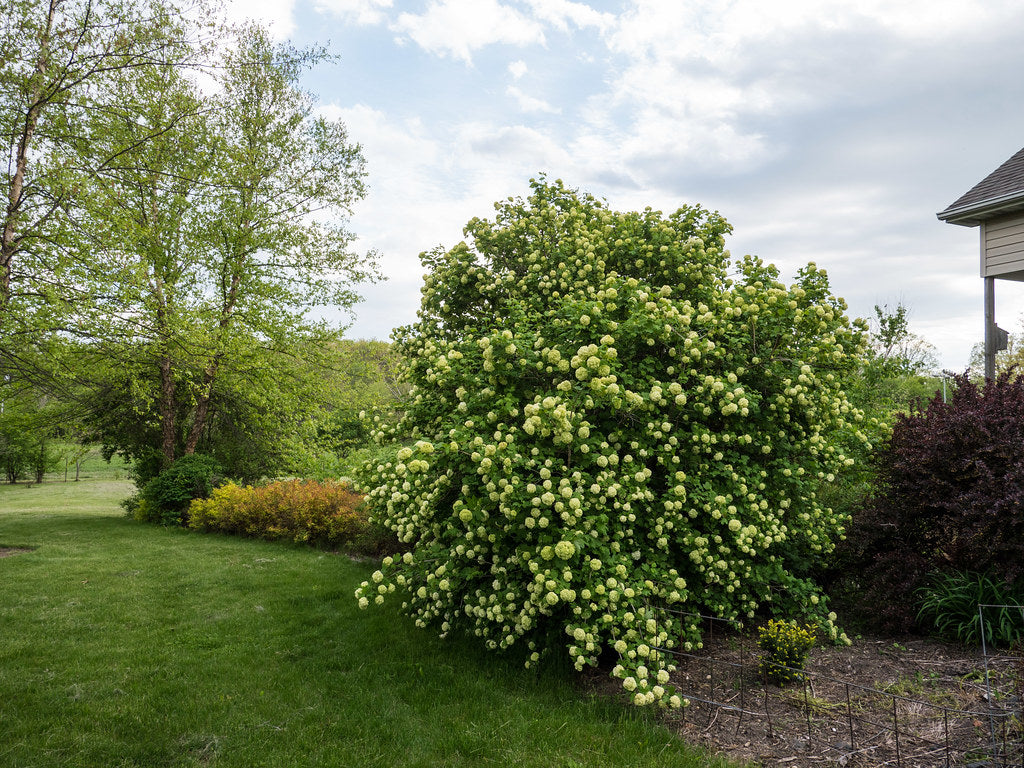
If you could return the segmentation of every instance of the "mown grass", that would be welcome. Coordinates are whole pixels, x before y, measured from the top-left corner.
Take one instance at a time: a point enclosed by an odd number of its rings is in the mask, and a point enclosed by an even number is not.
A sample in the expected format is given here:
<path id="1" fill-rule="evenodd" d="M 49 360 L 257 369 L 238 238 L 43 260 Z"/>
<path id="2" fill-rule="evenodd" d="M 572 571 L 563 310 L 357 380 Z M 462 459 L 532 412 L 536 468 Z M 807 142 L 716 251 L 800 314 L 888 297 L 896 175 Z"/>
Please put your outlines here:
<path id="1" fill-rule="evenodd" d="M 0 766 L 559 766 L 698 766 L 714 761 L 670 735 L 652 716 L 610 700 L 583 696 L 571 675 L 557 670 L 525 671 L 510 659 L 484 653 L 469 639 L 441 641 L 429 631 L 417 629 L 392 606 L 360 612 L 351 594 L 373 567 L 338 555 L 275 544 L 141 525 L 122 516 L 116 503 L 132 489 L 124 480 L 0 487 L 0 547 L 27 547 L 31 552 L 0 558 Z"/>
<path id="2" fill-rule="evenodd" d="M 81 454 L 82 448 L 76 444 L 58 444 L 53 446 L 59 455 L 55 468 L 44 476 L 44 482 L 75 482 L 77 473 L 79 482 L 86 480 L 120 480 L 129 478 L 129 468 L 120 456 L 114 455 L 109 462 L 103 458 L 101 448 L 95 445 L 89 447 Z M 29 479 L 26 474 L 25 482 Z"/>

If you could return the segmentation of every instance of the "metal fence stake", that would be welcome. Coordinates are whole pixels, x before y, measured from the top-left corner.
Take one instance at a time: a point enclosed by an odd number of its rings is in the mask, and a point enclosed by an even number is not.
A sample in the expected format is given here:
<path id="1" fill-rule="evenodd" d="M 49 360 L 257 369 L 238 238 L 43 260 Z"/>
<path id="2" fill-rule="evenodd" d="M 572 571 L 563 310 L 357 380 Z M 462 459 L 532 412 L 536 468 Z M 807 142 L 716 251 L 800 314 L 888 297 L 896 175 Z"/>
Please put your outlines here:
<path id="1" fill-rule="evenodd" d="M 897 767 L 902 765 L 899 739 L 898 718 L 896 699 L 894 695 L 892 698 L 892 704 L 894 728 L 895 744 L 896 751 Z"/>
<path id="2" fill-rule="evenodd" d="M 852 751 L 855 748 L 851 701 L 850 697 L 849 684 L 845 682 L 846 705 L 850 742 L 850 747 Z"/>
<path id="3" fill-rule="evenodd" d="M 808 742 L 810 742 L 811 738 L 811 713 L 808 695 L 808 687 L 806 679 L 803 682 L 803 687 L 805 710 L 807 725 Z"/>
<path id="4" fill-rule="evenodd" d="M 740 708 L 737 721 L 736 732 L 738 734 L 740 730 L 745 709 L 745 688 L 744 681 L 746 669 L 745 668 L 745 649 L 741 639 L 740 646 L 739 684 L 740 686 Z"/>
<path id="5" fill-rule="evenodd" d="M 948 716 L 948 709 L 944 707 L 943 709 L 944 727 L 944 738 L 946 761 L 946 767 L 950 768 L 951 764 Z"/>
<path id="6" fill-rule="evenodd" d="M 709 676 L 710 688 L 710 692 L 708 697 L 710 701 L 716 701 L 715 692 L 715 672 L 714 659 L 712 656 L 709 660 L 709 666 L 710 672 Z M 711 720 L 711 711 L 714 707 L 708 707 L 708 723 L 710 726 Z"/>

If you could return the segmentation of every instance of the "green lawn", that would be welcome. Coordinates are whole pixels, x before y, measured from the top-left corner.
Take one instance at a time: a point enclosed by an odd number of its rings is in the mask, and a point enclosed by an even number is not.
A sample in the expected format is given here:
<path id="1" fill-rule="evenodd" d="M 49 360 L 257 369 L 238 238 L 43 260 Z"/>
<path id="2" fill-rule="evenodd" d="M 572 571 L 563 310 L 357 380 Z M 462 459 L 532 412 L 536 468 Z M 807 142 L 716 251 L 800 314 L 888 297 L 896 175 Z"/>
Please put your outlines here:
<path id="1" fill-rule="evenodd" d="M 418 630 L 393 607 L 360 612 L 351 594 L 373 568 L 334 554 L 145 525 L 125 519 L 116 503 L 132 490 L 128 481 L 107 479 L 28 486 L 0 486 L 0 547 L 28 547 L 30 552 L 0 558 L 0 766 L 242 766 L 699 766 L 710 760 L 673 737 L 648 713 L 583 695 L 567 673 L 526 671 L 510 659 L 483 653 L 470 640 L 440 641 L 430 631 Z"/>
<path id="2" fill-rule="evenodd" d="M 79 457 L 77 470 L 80 481 L 89 480 L 120 480 L 129 478 L 128 467 L 120 456 L 113 456 L 110 462 L 103 459 L 100 446 L 90 446 L 86 452 Z M 74 459 L 80 449 L 78 445 L 68 444 L 57 447 L 61 457 L 54 470 L 46 474 L 45 482 L 74 482 L 76 474 L 76 464 Z"/>

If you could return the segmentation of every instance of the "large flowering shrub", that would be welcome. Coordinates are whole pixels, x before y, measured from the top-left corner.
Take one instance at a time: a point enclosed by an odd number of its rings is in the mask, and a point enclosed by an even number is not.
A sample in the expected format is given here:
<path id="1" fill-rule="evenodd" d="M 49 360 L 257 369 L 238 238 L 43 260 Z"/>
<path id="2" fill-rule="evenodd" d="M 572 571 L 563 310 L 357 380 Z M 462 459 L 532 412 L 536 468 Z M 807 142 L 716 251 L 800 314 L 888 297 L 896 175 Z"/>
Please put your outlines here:
<path id="1" fill-rule="evenodd" d="M 406 441 L 392 460 L 368 465 L 362 478 L 373 518 L 395 531 L 411 550 L 400 558 L 389 558 L 356 593 L 362 607 L 395 596 L 420 625 L 469 629 L 497 650 L 525 642 L 533 662 L 546 650 L 566 646 L 577 668 L 596 663 L 601 650 L 611 645 L 622 657 L 614 671 L 637 703 L 680 704 L 668 685 L 670 660 L 664 649 L 700 644 L 700 620 L 683 612 L 701 611 L 728 618 L 750 616 L 768 600 L 790 613 L 816 612 L 827 633 L 837 633 L 812 584 L 799 576 L 810 562 L 828 554 L 845 521 L 816 502 L 815 486 L 847 463 L 842 440 L 861 440 L 842 386 L 861 349 L 862 333 L 843 315 L 844 303 L 830 294 L 826 275 L 810 264 L 787 289 L 774 269 L 749 256 L 732 269 L 722 241 L 731 228 L 719 215 L 688 206 L 665 218 L 660 212 L 618 213 L 591 197 L 542 180 L 533 182 L 530 198 L 499 203 L 495 221 L 472 220 L 465 231 L 473 242 L 423 255 L 428 271 L 418 323 L 398 334 L 415 390 L 397 434 Z"/>

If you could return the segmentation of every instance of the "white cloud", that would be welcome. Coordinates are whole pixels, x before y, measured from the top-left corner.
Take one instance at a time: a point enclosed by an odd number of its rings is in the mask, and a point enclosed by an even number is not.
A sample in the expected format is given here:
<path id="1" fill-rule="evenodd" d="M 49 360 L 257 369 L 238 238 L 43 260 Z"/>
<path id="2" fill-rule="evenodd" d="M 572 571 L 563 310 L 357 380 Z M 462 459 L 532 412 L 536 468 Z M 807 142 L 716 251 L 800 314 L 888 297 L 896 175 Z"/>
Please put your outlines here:
<path id="1" fill-rule="evenodd" d="M 906 103 L 938 80 L 934 64 L 952 59 L 952 52 L 1021 21 L 1021 7 L 1001 0 L 976 13 L 960 0 L 909 0 L 896 11 L 889 0 L 847 2 L 804 0 L 636 0 L 603 35 L 612 58 L 606 92 L 592 93 L 580 111 L 582 122 L 571 139 L 577 156 L 591 156 L 605 171 L 628 168 L 629 180 L 647 188 L 711 173 L 721 176 L 756 173 L 783 160 L 798 164 L 807 139 L 800 123 L 812 125 L 823 116 L 852 112 L 861 120 L 883 108 L 890 111 L 893 123 L 910 110 Z M 846 163 L 848 173 L 881 166 L 880 149 L 889 152 L 892 165 L 906 162 L 927 135 L 908 145 L 907 127 L 892 135 L 855 136 L 831 158 Z M 858 154 L 873 161 L 857 164 L 844 159 Z M 955 61 L 944 66 L 956 70 Z"/>
<path id="2" fill-rule="evenodd" d="M 528 95 L 515 86 L 509 86 L 506 90 L 506 94 L 515 99 L 520 109 L 524 112 L 544 112 L 552 114 L 558 114 L 562 111 L 545 101 Z"/>
<path id="3" fill-rule="evenodd" d="M 617 25 L 607 36 L 609 50 L 626 62 L 611 91 L 619 102 L 630 99 L 638 103 L 671 106 L 673 112 L 724 118 L 736 124 L 749 115 L 799 111 L 813 104 L 818 108 L 854 98 L 876 98 L 877 78 L 919 77 L 918 61 L 945 43 L 960 45 L 1020 20 L 1020 4 L 993 1 L 983 9 L 959 0 L 906 0 L 895 5 L 888 0 L 865 0 L 856 3 L 789 0 L 770 2 L 763 0 L 692 0 L 682 4 L 673 0 L 636 0 L 633 9 L 619 17 Z"/>
<path id="4" fill-rule="evenodd" d="M 371 247 L 391 253 L 401 244 L 405 232 L 424 232 L 429 243 L 440 237 L 440 232 L 433 232 L 436 219 L 430 209 L 445 197 L 426 191 L 440 184 L 448 162 L 446 148 L 433 137 L 419 118 L 397 120 L 384 112 L 361 103 L 351 107 L 327 106 L 319 110 L 327 117 L 344 121 L 350 136 L 361 144 L 369 173 L 369 197 L 357 206 L 352 229 L 371 242 Z M 395 217 L 396 211 L 402 211 L 399 224 Z"/>
<path id="5" fill-rule="evenodd" d="M 433 138 L 419 119 L 397 120 L 382 111 L 363 104 L 346 107 L 331 104 L 319 110 L 326 117 L 343 121 L 353 139 L 361 142 L 369 171 L 369 195 L 357 205 L 349 226 L 358 235 L 353 247 L 357 252 L 375 251 L 379 253 L 381 270 L 386 282 L 358 287 L 364 301 L 355 307 L 356 322 L 350 333 L 354 337 L 387 339 L 391 329 L 414 321 L 422 275 L 418 253 L 461 234 L 450 226 L 450 190 L 444 189 L 443 178 L 452 174 L 444 147 Z"/>
<path id="6" fill-rule="evenodd" d="M 642 55 L 662 55 L 675 50 L 686 56 L 720 64 L 743 57 L 746 43 L 758 40 L 775 39 L 795 33 L 815 33 L 823 39 L 836 32 L 873 30 L 877 33 L 884 31 L 910 39 L 957 39 L 1004 22 L 1019 19 L 1020 5 L 1014 0 L 992 0 L 985 3 L 966 3 L 960 0 L 866 0 L 856 2 L 809 0 L 690 0 L 684 3 L 673 0 L 634 0 L 632 8 L 620 16 L 609 42 L 619 50 L 635 52 Z"/>
<path id="7" fill-rule="evenodd" d="M 574 152 L 596 166 L 624 168 L 641 177 L 706 173 L 730 175 L 749 172 L 775 159 L 780 153 L 775 141 L 757 125 L 746 120 L 746 116 L 767 110 L 772 97 L 756 88 L 745 90 L 719 78 L 700 78 L 666 72 L 656 66 L 636 66 L 624 75 L 611 92 L 592 96 L 581 110 L 583 121 L 572 140 Z"/>
<path id="8" fill-rule="evenodd" d="M 536 17 L 563 32 L 568 31 L 570 22 L 577 27 L 595 27 L 600 31 L 604 31 L 612 26 L 615 20 L 614 14 L 597 11 L 585 3 L 577 2 L 570 0 L 526 0 Z"/>
<path id="9" fill-rule="evenodd" d="M 528 70 L 528 66 L 526 62 L 522 60 L 517 60 L 509 64 L 507 68 L 510 75 L 516 80 L 518 80 L 526 74 Z"/>
<path id="10" fill-rule="evenodd" d="M 256 21 L 264 25 L 268 28 L 275 39 L 284 40 L 291 36 L 295 31 L 294 8 L 296 0 L 230 0 L 225 7 L 225 14 L 230 21 L 239 22 L 250 20 Z"/>
<path id="11" fill-rule="evenodd" d="M 607 199 L 617 209 L 661 208 L 667 212 L 690 201 L 721 211 L 737 229 L 729 244 L 734 254 L 756 253 L 777 264 L 786 278 L 811 259 L 829 271 L 835 291 L 849 300 L 852 315 L 869 315 L 873 304 L 904 298 L 914 313 L 912 329 L 939 347 L 946 367 L 961 368 L 981 327 L 981 282 L 977 277 L 977 232 L 940 224 L 933 215 L 1019 148 L 1024 109 L 1018 106 L 1016 74 L 1024 64 L 1012 31 L 1024 24 L 1024 6 L 1003 0 L 978 4 L 949 0 L 658 0 L 636 0 L 617 16 L 599 13 L 581 0 L 396 0 L 389 29 L 440 58 L 476 63 L 480 71 L 456 69 L 463 81 L 443 81 L 450 67 L 440 67 L 437 95 L 415 120 L 416 100 L 396 96 L 389 81 L 381 80 L 381 99 L 338 111 L 367 152 L 371 190 L 352 223 L 364 248 L 380 248 L 391 282 L 366 289 L 356 334 L 381 336 L 414 318 L 421 269 L 415 255 L 438 244 L 455 245 L 468 218 L 491 215 L 493 201 L 527 193 L 526 180 L 542 170 Z M 1024 284 L 997 289 L 998 317 L 1006 328 L 1024 307 Z M 322 6 L 384 13 L 381 2 L 319 0 Z M 477 52 L 494 43 L 521 47 L 500 63 Z"/>
<path id="12" fill-rule="evenodd" d="M 503 126 L 480 122 L 470 122 L 457 127 L 458 145 L 468 150 L 466 161 L 492 167 L 495 160 L 500 161 L 504 176 L 511 174 L 513 190 L 520 188 L 528 177 L 540 171 L 572 165 L 572 159 L 563 147 L 551 137 L 537 129 L 522 125 Z M 509 195 L 506 190 L 499 198 Z"/>
<path id="13" fill-rule="evenodd" d="M 544 28 L 549 26 L 561 32 L 570 32 L 570 25 L 579 28 L 594 28 L 601 32 L 611 29 L 616 21 L 613 14 L 597 11 L 585 3 L 568 0 L 524 0 L 530 13 L 524 13 L 497 0 L 432 0 L 424 13 L 402 13 L 391 27 L 402 39 L 409 38 L 432 54 L 454 57 L 470 63 L 474 51 L 493 44 L 508 44 L 520 46 L 545 43 Z M 325 3 L 338 4 L 367 3 L 375 0 L 320 0 Z"/>
<path id="14" fill-rule="evenodd" d="M 317 0 L 315 7 L 317 11 L 330 13 L 360 25 L 370 25 L 382 23 L 386 18 L 386 10 L 391 8 L 394 0 Z"/>
<path id="15" fill-rule="evenodd" d="M 414 322 L 423 271 L 417 255 L 440 245 L 448 250 L 463 238 L 462 229 L 472 217 L 491 215 L 493 201 L 524 192 L 526 179 L 548 167 L 566 164 L 565 152 L 547 136 L 526 126 L 501 126 L 483 122 L 468 122 L 453 126 L 437 127 L 417 119 L 402 119 L 360 103 L 351 107 L 328 105 L 319 110 L 327 117 L 344 121 L 351 137 L 362 144 L 369 171 L 369 196 L 357 205 L 350 227 L 359 236 L 354 248 L 358 251 L 377 250 L 381 255 L 382 272 L 388 277 L 387 282 L 358 289 L 365 301 L 356 307 L 357 320 L 351 332 L 354 337 L 386 338 L 391 328 Z"/>
<path id="16" fill-rule="evenodd" d="M 432 0 L 425 12 L 420 14 L 402 13 L 390 28 L 402 38 L 408 37 L 425 50 L 436 55 L 453 57 L 471 63 L 473 52 L 488 45 L 499 43 L 520 46 L 544 43 L 545 39 L 541 25 L 514 9 L 495 0 Z"/>

